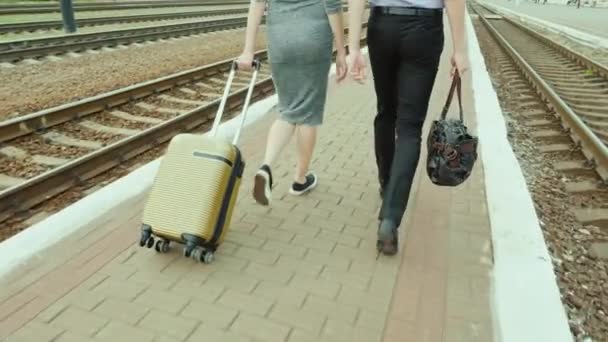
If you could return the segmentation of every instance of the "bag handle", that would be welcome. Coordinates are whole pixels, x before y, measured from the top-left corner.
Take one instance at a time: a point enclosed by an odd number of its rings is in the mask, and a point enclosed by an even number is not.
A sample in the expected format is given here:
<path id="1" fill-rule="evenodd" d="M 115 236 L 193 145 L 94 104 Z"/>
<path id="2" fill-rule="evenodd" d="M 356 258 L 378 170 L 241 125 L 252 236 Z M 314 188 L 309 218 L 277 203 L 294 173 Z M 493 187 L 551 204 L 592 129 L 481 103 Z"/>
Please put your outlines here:
<path id="1" fill-rule="evenodd" d="M 459 107 L 459 113 L 460 121 L 464 121 L 463 118 L 463 113 L 461 93 L 461 79 L 457 69 L 453 77 L 453 78 L 448 97 L 441 113 L 441 120 L 445 120 L 450 105 L 453 98 L 454 90 L 457 90 L 457 95 Z"/>
<path id="2" fill-rule="evenodd" d="M 225 107 L 230 91 L 235 74 L 238 69 L 238 64 L 236 60 L 233 60 L 230 71 L 219 106 L 209 136 L 214 137 L 217 135 L 222 116 L 223 116 Z M 261 61 L 257 58 L 253 60 L 252 65 L 254 71 L 250 83 L 243 108 L 241 122 L 233 141 L 235 145 L 238 141 L 243 124 L 244 126 L 245 117 L 249 104 L 253 89 L 254 88 L 258 72 L 261 67 Z"/>
<path id="3" fill-rule="evenodd" d="M 252 65 L 254 71 L 252 76 L 250 82 L 246 97 L 243 106 L 241 116 L 241 121 L 238 127 L 238 129 L 233 139 L 233 145 L 237 145 L 240 137 L 241 132 L 245 123 L 245 121 L 252 94 L 255 86 L 258 73 L 261 67 L 261 63 L 258 59 L 254 59 Z M 238 65 L 236 61 L 233 63 L 234 69 L 238 69 Z"/>

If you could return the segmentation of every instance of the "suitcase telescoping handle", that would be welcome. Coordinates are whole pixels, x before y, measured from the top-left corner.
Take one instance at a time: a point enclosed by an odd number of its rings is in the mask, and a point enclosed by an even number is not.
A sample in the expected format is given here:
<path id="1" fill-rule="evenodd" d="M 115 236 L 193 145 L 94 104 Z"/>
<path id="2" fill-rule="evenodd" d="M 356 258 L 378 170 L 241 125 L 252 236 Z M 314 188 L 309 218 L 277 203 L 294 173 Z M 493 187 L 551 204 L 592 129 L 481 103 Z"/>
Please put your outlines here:
<path id="1" fill-rule="evenodd" d="M 246 119 L 246 115 L 257 77 L 258 72 L 261 66 L 259 59 L 255 59 L 252 63 L 253 73 L 242 110 L 241 117 L 241 121 L 234 137 L 233 144 L 237 144 Z M 228 78 L 220 104 L 217 112 L 214 121 L 210 134 L 214 138 L 217 134 L 217 133 L 231 87 L 233 79 L 238 68 L 236 59 L 232 64 Z"/>

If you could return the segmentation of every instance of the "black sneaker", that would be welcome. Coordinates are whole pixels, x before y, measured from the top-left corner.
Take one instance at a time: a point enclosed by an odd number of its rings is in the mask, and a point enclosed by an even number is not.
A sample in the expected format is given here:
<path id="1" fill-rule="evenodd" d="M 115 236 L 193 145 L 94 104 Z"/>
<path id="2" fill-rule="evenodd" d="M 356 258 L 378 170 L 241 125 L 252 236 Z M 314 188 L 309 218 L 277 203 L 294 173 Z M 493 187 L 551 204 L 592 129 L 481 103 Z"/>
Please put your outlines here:
<path id="1" fill-rule="evenodd" d="M 398 250 L 398 233 L 397 226 L 391 219 L 385 219 L 381 221 L 378 231 L 378 235 L 377 246 L 378 251 L 386 255 L 395 255 Z"/>
<path id="2" fill-rule="evenodd" d="M 301 183 L 294 182 L 289 190 L 290 194 L 298 196 L 303 194 L 315 188 L 317 184 L 317 177 L 313 173 L 309 173 L 306 177 L 304 184 L 299 184 Z"/>
<path id="3" fill-rule="evenodd" d="M 257 203 L 267 206 L 271 203 L 271 191 L 273 182 L 272 175 L 269 165 L 262 165 L 258 171 L 255 176 L 254 183 L 253 196 Z"/>

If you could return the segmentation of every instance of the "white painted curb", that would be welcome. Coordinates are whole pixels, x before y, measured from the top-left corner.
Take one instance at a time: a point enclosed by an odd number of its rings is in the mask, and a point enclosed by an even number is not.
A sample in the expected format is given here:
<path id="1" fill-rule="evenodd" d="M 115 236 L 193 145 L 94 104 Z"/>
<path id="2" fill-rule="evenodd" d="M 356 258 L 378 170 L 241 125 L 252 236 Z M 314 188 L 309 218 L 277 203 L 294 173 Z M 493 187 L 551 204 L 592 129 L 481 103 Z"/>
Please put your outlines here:
<path id="1" fill-rule="evenodd" d="M 495 337 L 497 341 L 512 342 L 538 342 L 542 341 L 561 342 L 572 342 L 573 339 L 557 285 L 553 267 L 525 179 L 508 140 L 506 127 L 498 99 L 486 69 L 485 62 L 470 17 L 467 15 L 466 28 L 470 44 L 469 51 L 480 144 L 480 151 L 484 167 L 487 203 L 491 227 L 494 257 L 493 284 L 493 300 Z"/>
<path id="2" fill-rule="evenodd" d="M 482 1 L 483 4 L 496 10 L 518 18 L 523 22 L 542 27 L 560 35 L 564 36 L 569 39 L 592 48 L 608 48 L 608 39 L 572 28 L 528 15 L 507 8 L 496 4 L 485 1 Z"/>
<path id="3" fill-rule="evenodd" d="M 106 215 L 111 215 L 112 211 L 121 206 L 127 201 L 140 196 L 147 191 L 152 184 L 160 163 L 161 157 L 141 167 L 90 195 L 80 200 L 6 240 L 0 243 L 0 278 L 12 271 L 26 260 L 92 222 Z M 265 99 L 250 105 L 245 123 L 245 127 L 260 119 L 269 112 L 279 102 L 276 94 Z M 219 125 L 221 126 L 217 134 L 230 140 L 237 129 L 241 119 L 241 114 Z M 329 77 L 335 74 L 335 63 L 330 70 Z M 367 48 L 362 48 L 363 53 L 367 52 Z"/>

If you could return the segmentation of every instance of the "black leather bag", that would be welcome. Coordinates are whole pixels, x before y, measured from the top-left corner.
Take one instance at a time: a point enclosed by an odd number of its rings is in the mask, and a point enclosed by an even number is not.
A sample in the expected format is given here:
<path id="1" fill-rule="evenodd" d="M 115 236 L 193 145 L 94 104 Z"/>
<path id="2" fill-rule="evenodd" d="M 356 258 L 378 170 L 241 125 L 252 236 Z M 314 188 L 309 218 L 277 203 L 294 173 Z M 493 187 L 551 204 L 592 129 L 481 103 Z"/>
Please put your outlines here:
<path id="1" fill-rule="evenodd" d="M 454 76 L 448 97 L 441 114 L 440 119 L 433 121 L 427 140 L 427 163 L 426 167 L 428 176 L 434 184 L 441 186 L 457 186 L 464 182 L 470 175 L 475 163 L 477 159 L 477 154 L 478 138 L 470 135 L 463 121 L 463 113 L 461 97 L 461 79 L 457 72 Z M 455 89 L 457 91 L 459 107 L 460 119 L 446 119 L 447 114 Z"/>

